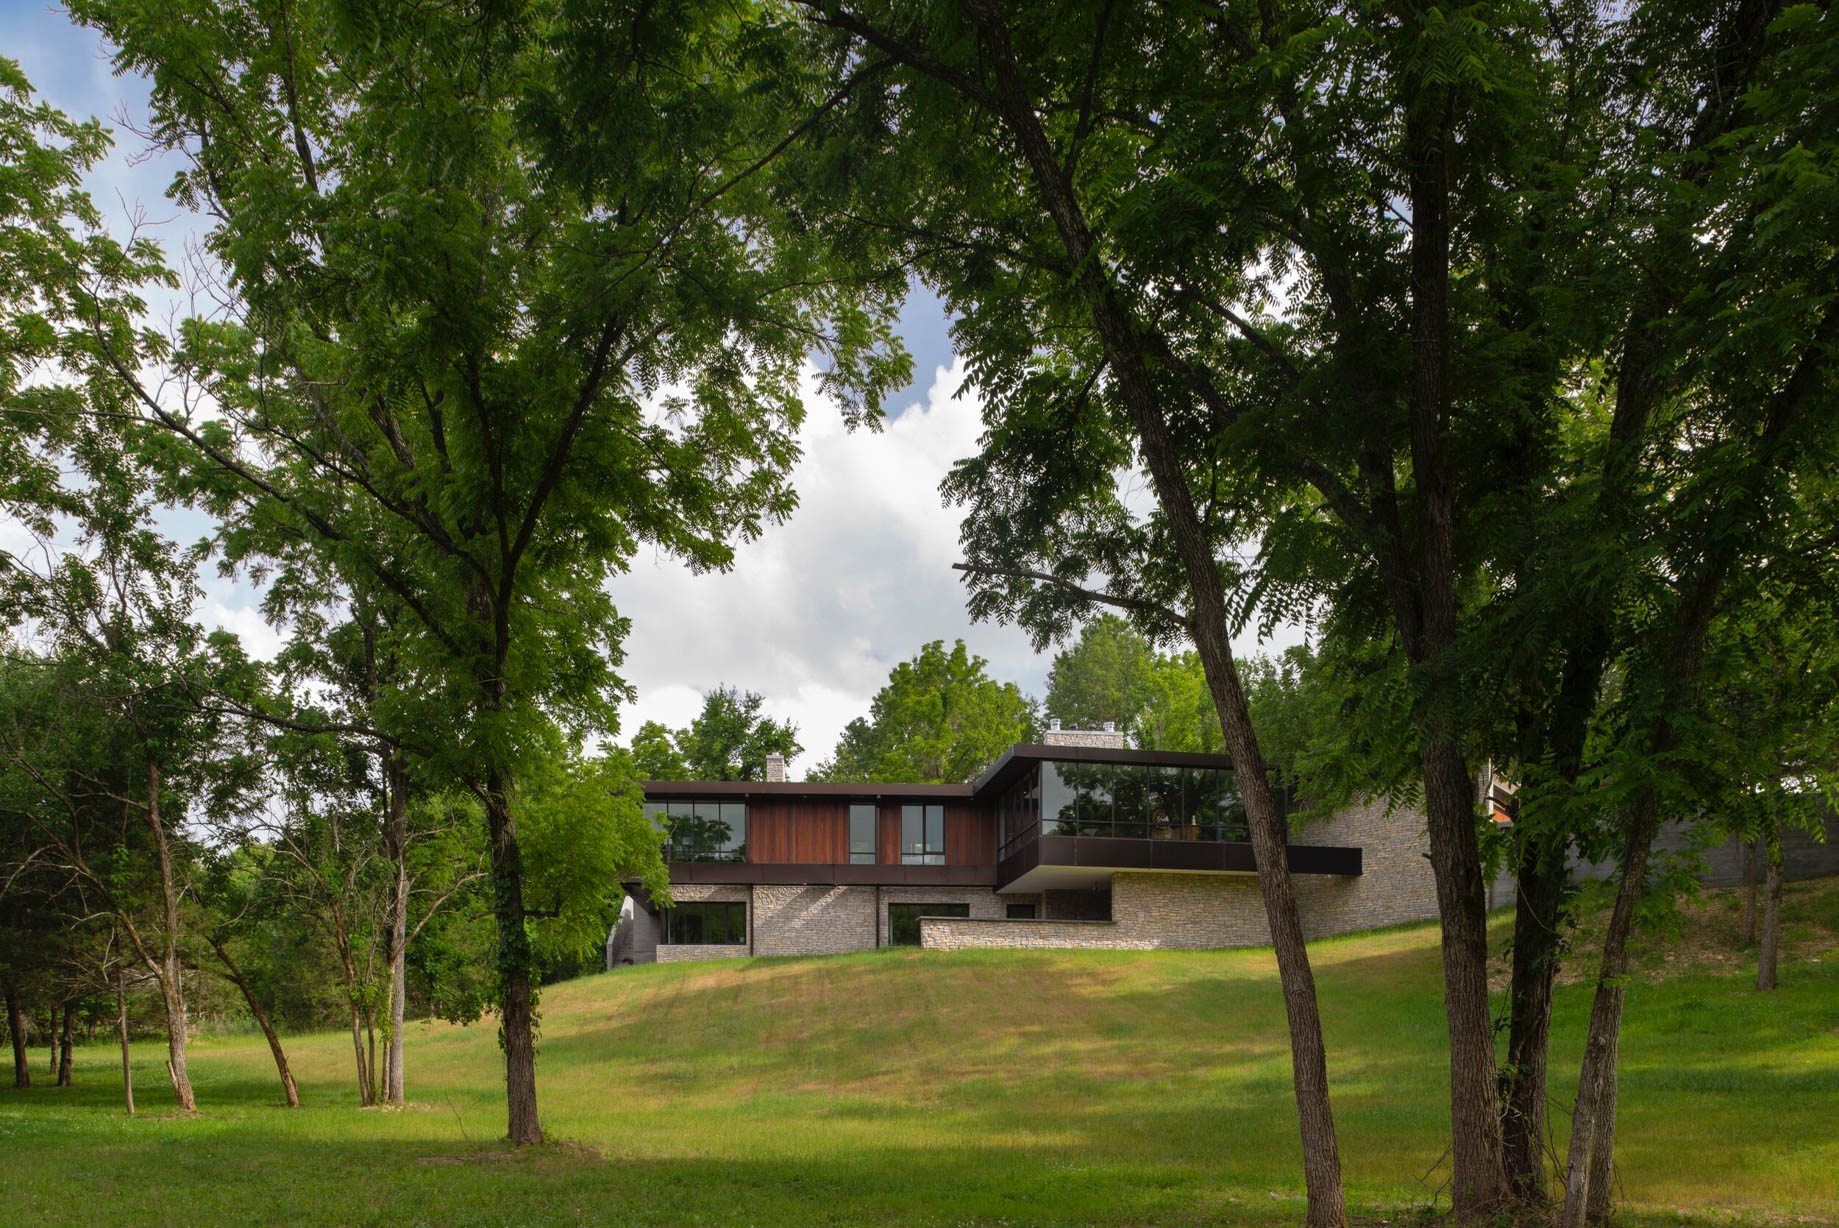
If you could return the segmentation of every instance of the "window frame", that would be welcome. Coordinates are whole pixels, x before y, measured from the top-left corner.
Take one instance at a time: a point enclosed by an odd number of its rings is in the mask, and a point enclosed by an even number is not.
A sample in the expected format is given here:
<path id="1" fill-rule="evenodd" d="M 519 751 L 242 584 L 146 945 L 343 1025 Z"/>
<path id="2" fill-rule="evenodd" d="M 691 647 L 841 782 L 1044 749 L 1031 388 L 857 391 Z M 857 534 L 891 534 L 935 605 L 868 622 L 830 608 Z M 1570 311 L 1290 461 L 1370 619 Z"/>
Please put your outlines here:
<path id="1" fill-rule="evenodd" d="M 749 943 L 750 919 L 746 901 L 706 900 L 684 902 L 663 910 L 662 944 L 669 946 L 745 946 Z M 692 939 L 684 939 L 675 927 L 688 920 L 692 915 L 702 918 L 701 933 L 705 936 Z M 727 940 L 720 942 L 706 936 L 712 932 L 708 922 L 709 912 L 720 909 L 724 918 L 721 931 Z M 738 916 L 738 937 L 734 937 L 736 924 Z"/>
<path id="2" fill-rule="evenodd" d="M 946 866 L 945 807 L 937 803 L 905 803 L 901 805 L 900 864 L 908 866 L 931 865 Z M 909 819 L 918 811 L 919 825 L 919 837 L 916 843 L 910 836 Z M 931 841 L 935 834 L 933 824 L 936 818 L 937 844 Z"/>
<path id="3" fill-rule="evenodd" d="M 662 815 L 654 815 L 654 825 L 660 817 L 667 837 L 666 861 L 678 862 L 746 863 L 749 859 L 747 852 L 749 809 L 748 802 L 731 799 L 704 798 L 675 798 L 646 805 L 663 807 Z M 716 826 L 721 826 L 727 834 L 717 840 L 708 838 Z"/>
<path id="4" fill-rule="evenodd" d="M 846 814 L 846 853 L 848 865 L 868 865 L 879 864 L 879 806 L 873 803 L 849 803 Z M 868 824 L 868 837 L 866 850 L 858 847 L 856 828 L 857 821 L 865 816 Z"/>

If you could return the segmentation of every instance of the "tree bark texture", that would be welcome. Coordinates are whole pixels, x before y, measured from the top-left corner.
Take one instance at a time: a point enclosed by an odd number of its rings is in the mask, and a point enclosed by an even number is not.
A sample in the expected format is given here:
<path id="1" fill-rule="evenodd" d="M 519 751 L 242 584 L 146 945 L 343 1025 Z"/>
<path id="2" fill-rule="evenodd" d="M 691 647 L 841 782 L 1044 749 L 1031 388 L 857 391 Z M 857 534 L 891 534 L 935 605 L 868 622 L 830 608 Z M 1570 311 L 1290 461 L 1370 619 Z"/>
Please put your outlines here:
<path id="1" fill-rule="evenodd" d="M 45 1032 L 48 1050 L 48 1073 L 54 1076 L 58 1073 L 58 1062 L 57 1039 L 60 1017 L 60 1004 L 53 1001 L 48 1010 L 48 1019 Z"/>
<path id="2" fill-rule="evenodd" d="M 1412 228 L 1410 325 L 1412 345 L 1410 448 L 1419 515 L 1418 566 L 1420 636 L 1406 648 L 1415 668 L 1428 674 L 1426 725 L 1422 752 L 1428 832 L 1441 921 L 1446 1023 L 1449 1037 L 1452 1140 L 1452 1208 L 1458 1218 L 1491 1214 L 1509 1199 L 1487 982 L 1486 887 L 1481 866 L 1472 781 L 1461 746 L 1444 706 L 1453 684 L 1440 676 L 1457 633 L 1454 549 L 1454 480 L 1448 453 L 1450 317 L 1450 170 L 1453 142 L 1453 102 L 1445 88 L 1430 88 L 1409 103 L 1406 122 Z"/>
<path id="3" fill-rule="evenodd" d="M 1599 1122 L 1592 1145 L 1590 1174 L 1586 1208 L 1586 1221 L 1595 1224 L 1606 1223 L 1612 1215 L 1614 1184 L 1614 1150 L 1618 1097 L 1618 1067 L 1612 1062 L 1607 1072 L 1602 1102 L 1598 1112 Z"/>
<path id="4" fill-rule="evenodd" d="M 1015 136 L 1077 276 L 1107 358 L 1137 430 L 1141 452 L 1177 546 L 1192 599 L 1190 630 L 1216 705 L 1245 800 L 1263 898 L 1278 963 L 1291 1042 L 1293 1079 L 1304 1157 L 1308 1223 L 1314 1227 L 1344 1224 L 1345 1204 L 1326 1070 L 1326 1054 L 1314 984 L 1287 862 L 1282 819 L 1269 784 L 1231 651 L 1219 562 L 1202 528 L 1158 394 L 1144 360 L 1144 344 L 1096 257 L 1089 227 L 1026 93 L 1002 17 L 987 0 L 965 5 L 980 30 L 995 78 L 998 116 Z"/>
<path id="5" fill-rule="evenodd" d="M 0 986 L 4 994 L 8 1031 L 14 1061 L 14 1087 L 22 1089 L 30 1086 L 30 1062 L 26 1039 L 24 1022 L 15 981 L 8 977 Z"/>
<path id="6" fill-rule="evenodd" d="M 295 1081 L 278 1034 L 268 1014 L 255 994 L 252 987 L 221 941 L 213 935 L 207 939 L 233 984 L 237 986 L 263 1033 L 270 1049 L 281 1082 L 288 1107 L 297 1108 L 300 1102 Z"/>
<path id="7" fill-rule="evenodd" d="M 505 1056 L 508 1125 L 507 1138 L 516 1145 L 541 1143 L 543 1137 L 538 1116 L 535 1070 L 535 996 L 531 973 L 532 956 L 526 931 L 520 856 L 508 777 L 494 770 L 489 776 L 484 790 L 492 871 L 501 1018 L 500 1042 Z"/>
<path id="8" fill-rule="evenodd" d="M 1622 874 L 1606 934 L 1588 1029 L 1566 1166 L 1562 1228 L 1580 1228 L 1587 1220 L 1592 1169 L 1600 1130 L 1610 1135 L 1603 1143 L 1613 1147 L 1614 1078 L 1628 959 L 1627 943 L 1644 884 L 1646 867 L 1659 823 L 1659 800 L 1649 789 L 1636 797 L 1622 857 Z"/>
<path id="9" fill-rule="evenodd" d="M 1504 1160 L 1514 1198 L 1531 1206 L 1548 1201 L 1546 1161 L 1547 1131 L 1547 1072 L 1552 1001 L 1562 942 L 1562 911 L 1569 875 L 1563 848 L 1552 849 L 1543 842 L 1531 841 L 1522 853 L 1517 878 L 1510 994 L 1509 1039 L 1502 1110 Z"/>
<path id="10" fill-rule="evenodd" d="M 117 1020 L 122 1066 L 124 1098 L 126 1112 L 131 1118 L 135 1112 L 130 1044 L 129 1040 L 126 986 L 126 971 L 117 976 Z"/>
<path id="11" fill-rule="evenodd" d="M 1777 986 L 1782 905 L 1784 888 L 1784 866 L 1780 832 L 1778 827 L 1767 843 L 1766 889 L 1764 896 L 1756 981 L 1758 991 L 1773 991 Z"/>
<path id="12" fill-rule="evenodd" d="M 72 1011 L 71 1003 L 65 1003 L 63 1007 L 62 1020 L 58 1040 L 56 1069 L 57 1073 L 56 1086 L 65 1087 L 73 1085 L 73 1049 L 74 1045 Z"/>
<path id="13" fill-rule="evenodd" d="M 188 1023 L 178 948 L 179 924 L 178 896 L 167 838 L 160 809 L 161 774 L 157 763 L 150 758 L 147 765 L 147 788 L 146 811 L 156 855 L 162 894 L 163 922 L 163 949 L 160 961 L 153 969 L 162 995 L 168 1035 L 168 1074 L 179 1108 L 187 1113 L 196 1110 L 195 1098 L 187 1067 L 187 1037 Z"/>

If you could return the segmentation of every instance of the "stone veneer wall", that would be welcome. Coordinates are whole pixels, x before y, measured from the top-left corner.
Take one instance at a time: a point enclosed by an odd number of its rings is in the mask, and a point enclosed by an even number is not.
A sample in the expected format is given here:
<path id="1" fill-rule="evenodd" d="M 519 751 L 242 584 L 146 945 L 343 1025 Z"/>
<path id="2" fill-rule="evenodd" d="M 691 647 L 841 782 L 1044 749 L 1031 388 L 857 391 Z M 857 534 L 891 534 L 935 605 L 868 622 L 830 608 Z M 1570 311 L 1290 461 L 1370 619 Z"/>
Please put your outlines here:
<path id="1" fill-rule="evenodd" d="M 1293 844 L 1362 847 L 1362 875 L 1353 877 L 1311 875 L 1294 877 L 1306 937 L 1315 938 L 1436 917 L 1437 911 L 1436 887 L 1428 853 L 1427 821 L 1422 809 L 1404 806 L 1388 814 L 1383 798 L 1342 809 L 1319 821 L 1297 825 L 1290 836 Z"/>
<path id="2" fill-rule="evenodd" d="M 1040 895 L 996 895 L 991 889 L 979 887 L 882 887 L 880 916 L 876 914 L 874 887 L 818 885 L 761 885 L 753 888 L 749 922 L 753 941 L 751 955 L 767 956 L 833 954 L 872 949 L 888 943 L 887 905 L 901 903 L 967 903 L 972 917 L 987 919 L 1004 918 L 1010 903 L 1040 904 Z M 648 915 L 651 947 L 658 962 L 745 956 L 751 953 L 747 945 L 674 945 L 658 941 L 659 920 Z M 678 884 L 671 889 L 677 901 L 749 901 L 747 886 Z"/>
<path id="3" fill-rule="evenodd" d="M 836 954 L 875 947 L 876 923 L 873 888 L 817 885 L 799 886 L 763 885 L 755 888 L 753 925 L 755 955 Z"/>
<path id="4" fill-rule="evenodd" d="M 1196 949 L 1267 945 L 1270 939 L 1256 875 L 1123 871 L 1113 875 L 1111 922 L 1083 922 L 1062 920 L 983 922 L 950 918 L 921 919 L 922 945 L 939 950 L 975 947 L 1063 947 L 1109 949 Z M 1436 916 L 1435 886 L 1427 858 L 1423 815 L 1407 809 L 1388 815 L 1383 801 L 1346 809 L 1318 822 L 1299 826 L 1291 838 L 1297 844 L 1362 846 L 1363 874 L 1357 877 L 1298 875 L 1294 880 L 1306 937 L 1315 938 Z"/>

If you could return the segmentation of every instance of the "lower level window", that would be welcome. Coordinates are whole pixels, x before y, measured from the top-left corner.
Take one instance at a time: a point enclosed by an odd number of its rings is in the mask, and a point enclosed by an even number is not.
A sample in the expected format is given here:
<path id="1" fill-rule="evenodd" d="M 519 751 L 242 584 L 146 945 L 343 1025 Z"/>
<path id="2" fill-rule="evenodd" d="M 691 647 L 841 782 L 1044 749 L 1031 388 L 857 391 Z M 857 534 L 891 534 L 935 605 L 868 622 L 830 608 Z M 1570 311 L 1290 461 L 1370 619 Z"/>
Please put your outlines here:
<path id="1" fill-rule="evenodd" d="M 666 943 L 671 944 L 698 945 L 738 945 L 746 942 L 746 905 L 741 902 L 697 902 L 677 905 L 666 910 Z"/>
<path id="2" fill-rule="evenodd" d="M 944 917 L 969 918 L 968 903 L 924 903 L 916 904 L 890 903 L 888 907 L 889 921 L 889 944 L 895 946 L 920 944 L 921 938 L 919 919 L 923 917 Z"/>
<path id="3" fill-rule="evenodd" d="M 1036 906 L 1031 903 L 1012 903 L 1007 905 L 1006 915 L 1008 919 L 1036 919 Z"/>

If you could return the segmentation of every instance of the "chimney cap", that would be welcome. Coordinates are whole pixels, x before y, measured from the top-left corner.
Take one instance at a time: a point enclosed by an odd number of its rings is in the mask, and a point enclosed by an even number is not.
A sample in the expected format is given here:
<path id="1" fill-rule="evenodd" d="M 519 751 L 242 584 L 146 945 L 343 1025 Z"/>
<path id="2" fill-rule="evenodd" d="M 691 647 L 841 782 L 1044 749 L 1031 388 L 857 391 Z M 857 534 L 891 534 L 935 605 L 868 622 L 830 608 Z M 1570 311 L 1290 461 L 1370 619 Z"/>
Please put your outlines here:
<path id="1" fill-rule="evenodd" d="M 1062 722 L 1060 718 L 1050 718 L 1049 723 L 1049 727 L 1050 731 L 1059 731 L 1062 726 Z"/>

